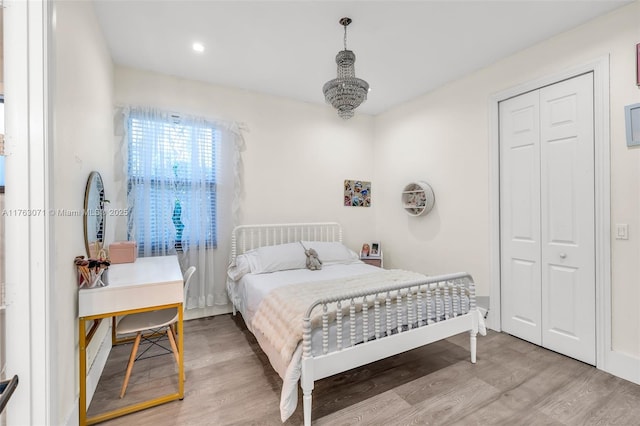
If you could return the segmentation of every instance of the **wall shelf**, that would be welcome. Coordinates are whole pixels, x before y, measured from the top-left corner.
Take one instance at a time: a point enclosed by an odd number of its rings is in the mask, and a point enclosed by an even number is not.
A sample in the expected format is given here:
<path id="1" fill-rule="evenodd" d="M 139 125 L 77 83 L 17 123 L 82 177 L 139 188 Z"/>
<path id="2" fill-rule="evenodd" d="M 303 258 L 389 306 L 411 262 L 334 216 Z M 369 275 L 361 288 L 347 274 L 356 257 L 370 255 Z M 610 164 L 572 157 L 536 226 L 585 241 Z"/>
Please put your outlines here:
<path id="1" fill-rule="evenodd" d="M 403 207 L 408 214 L 412 216 L 419 216 L 427 213 L 432 210 L 435 203 L 435 195 L 430 185 L 423 181 L 416 181 L 406 185 L 402 193 L 402 203 Z"/>

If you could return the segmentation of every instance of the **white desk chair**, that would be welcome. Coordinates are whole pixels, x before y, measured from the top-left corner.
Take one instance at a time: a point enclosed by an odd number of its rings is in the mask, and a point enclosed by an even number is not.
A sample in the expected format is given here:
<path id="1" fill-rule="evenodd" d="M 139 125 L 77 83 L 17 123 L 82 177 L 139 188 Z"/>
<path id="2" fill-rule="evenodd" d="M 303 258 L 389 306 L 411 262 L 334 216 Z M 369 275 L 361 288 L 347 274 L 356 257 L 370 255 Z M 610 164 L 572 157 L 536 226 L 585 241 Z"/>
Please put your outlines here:
<path id="1" fill-rule="evenodd" d="M 179 353 L 176 345 L 174 325 L 178 320 L 178 311 L 174 308 L 160 310 L 143 312 L 125 315 L 119 322 L 116 327 L 116 335 L 129 334 L 136 333 L 136 337 L 133 345 L 120 395 L 120 398 L 123 398 L 127 388 L 133 365 L 135 361 L 139 345 L 144 331 L 151 331 L 155 333 L 166 332 L 169 339 L 176 362 L 179 363 Z M 186 303 L 187 295 L 192 276 L 196 269 L 196 266 L 190 266 L 184 274 L 184 299 L 183 308 L 186 308 Z"/>

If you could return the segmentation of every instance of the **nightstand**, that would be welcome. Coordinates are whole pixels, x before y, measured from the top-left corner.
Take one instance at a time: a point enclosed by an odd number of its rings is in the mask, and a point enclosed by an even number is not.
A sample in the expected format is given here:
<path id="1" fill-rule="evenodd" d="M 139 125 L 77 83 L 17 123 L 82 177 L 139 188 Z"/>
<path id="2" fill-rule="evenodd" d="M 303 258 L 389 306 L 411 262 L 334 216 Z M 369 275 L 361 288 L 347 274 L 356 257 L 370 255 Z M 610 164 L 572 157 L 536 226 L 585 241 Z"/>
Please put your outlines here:
<path id="1" fill-rule="evenodd" d="M 382 263 L 382 258 L 361 258 L 360 260 L 367 264 L 382 268 L 383 262 Z"/>

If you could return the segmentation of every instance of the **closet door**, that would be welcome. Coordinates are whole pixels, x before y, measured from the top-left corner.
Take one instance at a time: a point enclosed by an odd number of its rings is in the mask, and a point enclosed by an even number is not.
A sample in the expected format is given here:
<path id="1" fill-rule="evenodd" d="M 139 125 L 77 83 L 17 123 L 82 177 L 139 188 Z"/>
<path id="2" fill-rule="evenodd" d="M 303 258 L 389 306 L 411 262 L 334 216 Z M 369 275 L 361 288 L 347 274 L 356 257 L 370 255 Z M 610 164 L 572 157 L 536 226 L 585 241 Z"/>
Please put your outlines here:
<path id="1" fill-rule="evenodd" d="M 541 154 L 542 304 L 542 340 L 545 347 L 591 364 L 595 364 L 595 230 L 593 96 L 593 74 L 589 73 L 540 89 Z"/>
<path id="2" fill-rule="evenodd" d="M 502 329 L 506 332 L 537 344 L 541 346 L 541 271 L 540 260 L 541 254 L 540 229 L 540 145 L 539 108 L 539 92 L 534 91 L 500 103 L 500 187 L 501 207 L 500 211 L 501 223 L 501 269 Z"/>
<path id="3" fill-rule="evenodd" d="M 594 181 L 593 75 L 589 73 L 500 102 L 500 161 L 501 267 L 502 327 L 505 332 L 588 363 L 595 364 L 595 213 Z"/>

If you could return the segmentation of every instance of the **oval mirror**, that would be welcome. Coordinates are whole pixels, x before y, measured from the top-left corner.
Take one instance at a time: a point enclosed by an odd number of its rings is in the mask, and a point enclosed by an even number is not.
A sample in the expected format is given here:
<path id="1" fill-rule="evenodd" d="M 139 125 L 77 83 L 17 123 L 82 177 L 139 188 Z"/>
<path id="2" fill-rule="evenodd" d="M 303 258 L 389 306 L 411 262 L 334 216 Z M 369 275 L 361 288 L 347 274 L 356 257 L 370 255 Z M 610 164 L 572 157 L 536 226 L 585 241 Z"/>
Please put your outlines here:
<path id="1" fill-rule="evenodd" d="M 90 173 L 85 190 L 84 211 L 84 228 L 85 246 L 88 258 L 97 257 L 96 247 L 99 245 L 99 249 L 103 248 L 106 216 L 104 208 L 105 200 L 105 195 L 103 182 L 101 176 L 98 172 L 94 171 Z"/>

